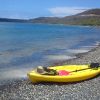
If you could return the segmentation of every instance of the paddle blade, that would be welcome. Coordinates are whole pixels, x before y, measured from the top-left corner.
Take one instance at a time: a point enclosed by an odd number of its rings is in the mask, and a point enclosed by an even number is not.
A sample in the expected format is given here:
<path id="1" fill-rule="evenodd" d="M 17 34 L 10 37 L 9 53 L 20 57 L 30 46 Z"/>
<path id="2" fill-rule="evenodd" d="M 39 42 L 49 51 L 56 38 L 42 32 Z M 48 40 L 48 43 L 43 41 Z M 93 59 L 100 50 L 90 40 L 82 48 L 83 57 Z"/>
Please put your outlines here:
<path id="1" fill-rule="evenodd" d="M 100 64 L 98 63 L 91 63 L 90 66 L 90 68 L 96 68 L 100 67 Z"/>

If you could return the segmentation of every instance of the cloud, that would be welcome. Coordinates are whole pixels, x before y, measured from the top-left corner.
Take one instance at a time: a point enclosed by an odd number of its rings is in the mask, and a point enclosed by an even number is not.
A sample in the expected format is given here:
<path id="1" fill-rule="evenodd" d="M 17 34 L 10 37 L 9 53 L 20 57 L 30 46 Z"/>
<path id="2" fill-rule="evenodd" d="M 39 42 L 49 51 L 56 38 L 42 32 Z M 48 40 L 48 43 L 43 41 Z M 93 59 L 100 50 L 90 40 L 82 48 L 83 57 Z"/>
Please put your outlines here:
<path id="1" fill-rule="evenodd" d="M 54 15 L 55 16 L 63 16 L 72 15 L 85 11 L 86 9 L 90 9 L 89 8 L 79 7 L 53 7 L 55 8 L 50 8 L 48 9 L 50 13 Z"/>

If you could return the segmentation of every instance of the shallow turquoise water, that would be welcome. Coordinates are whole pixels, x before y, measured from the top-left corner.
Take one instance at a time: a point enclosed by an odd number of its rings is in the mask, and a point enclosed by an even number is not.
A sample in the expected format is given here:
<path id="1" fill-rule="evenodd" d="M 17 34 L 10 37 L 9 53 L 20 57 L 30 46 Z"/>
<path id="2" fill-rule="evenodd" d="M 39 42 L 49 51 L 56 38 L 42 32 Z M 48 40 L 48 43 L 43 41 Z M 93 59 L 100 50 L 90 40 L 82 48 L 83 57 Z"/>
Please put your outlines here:
<path id="1" fill-rule="evenodd" d="M 73 58 L 77 52 L 78 53 L 86 52 L 89 50 L 98 43 L 100 42 L 100 27 L 96 27 L 76 26 L 72 26 L 60 25 L 42 24 L 22 23 L 0 23 L 0 73 L 1 79 L 24 77 L 26 76 L 27 71 L 31 70 L 32 68 L 40 65 L 47 66 L 56 62 Z M 6 76 L 5 74 L 6 72 Z M 13 73 L 13 77 L 12 75 Z"/>

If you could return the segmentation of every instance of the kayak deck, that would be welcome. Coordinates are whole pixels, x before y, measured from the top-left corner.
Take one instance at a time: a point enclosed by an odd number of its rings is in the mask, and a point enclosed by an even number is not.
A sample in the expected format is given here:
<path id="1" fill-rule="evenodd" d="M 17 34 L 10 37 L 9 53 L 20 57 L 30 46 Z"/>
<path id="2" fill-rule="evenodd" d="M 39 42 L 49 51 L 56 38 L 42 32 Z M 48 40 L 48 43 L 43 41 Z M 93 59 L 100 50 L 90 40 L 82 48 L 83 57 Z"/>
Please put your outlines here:
<path id="1" fill-rule="evenodd" d="M 42 75 L 38 73 L 34 70 L 28 73 L 28 76 L 31 81 L 35 83 L 38 82 L 76 82 L 88 79 L 93 77 L 99 74 L 100 72 L 100 67 L 98 68 L 89 68 L 89 65 L 66 65 L 62 66 L 48 67 L 51 69 L 58 70 L 56 71 L 65 70 L 70 72 L 70 74 L 69 75 L 61 76 L 57 75 L 51 76 L 53 75 Z M 87 70 L 82 70 L 82 69 L 86 69 Z"/>

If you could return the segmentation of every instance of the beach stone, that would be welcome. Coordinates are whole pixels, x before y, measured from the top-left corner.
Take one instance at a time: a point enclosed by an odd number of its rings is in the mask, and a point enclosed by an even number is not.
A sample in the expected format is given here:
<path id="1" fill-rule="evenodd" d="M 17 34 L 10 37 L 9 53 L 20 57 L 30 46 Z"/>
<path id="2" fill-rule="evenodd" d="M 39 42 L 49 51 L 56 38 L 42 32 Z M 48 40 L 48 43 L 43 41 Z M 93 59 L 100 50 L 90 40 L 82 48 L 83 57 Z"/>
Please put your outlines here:
<path id="1" fill-rule="evenodd" d="M 9 81 L 2 84 L 0 84 L 0 100 L 100 100 L 100 75 L 99 75 L 96 77 L 85 81 L 74 83 L 41 83 L 35 84 L 31 83 L 28 79 L 14 80 L 9 80 Z M 62 64 L 88 64 L 92 62 L 100 62 L 100 46 L 87 53 L 81 54 L 80 55 L 78 58 L 75 58 L 71 60 L 68 60 Z"/>

